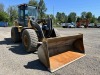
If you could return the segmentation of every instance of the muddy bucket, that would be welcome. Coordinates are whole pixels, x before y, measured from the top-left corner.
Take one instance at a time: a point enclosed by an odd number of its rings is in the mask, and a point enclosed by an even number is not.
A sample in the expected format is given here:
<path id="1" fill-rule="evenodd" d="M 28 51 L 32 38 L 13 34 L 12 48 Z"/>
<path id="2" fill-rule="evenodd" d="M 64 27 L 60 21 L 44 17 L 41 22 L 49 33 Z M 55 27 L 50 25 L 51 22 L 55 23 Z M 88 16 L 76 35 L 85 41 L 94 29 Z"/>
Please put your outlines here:
<path id="1" fill-rule="evenodd" d="M 85 54 L 83 40 L 83 34 L 78 34 L 78 35 L 63 37 L 50 38 L 43 40 L 43 41 L 42 45 L 38 48 L 38 56 L 40 60 L 50 71 L 51 72 L 53 72 L 63 67 L 76 60 L 84 56 Z"/>

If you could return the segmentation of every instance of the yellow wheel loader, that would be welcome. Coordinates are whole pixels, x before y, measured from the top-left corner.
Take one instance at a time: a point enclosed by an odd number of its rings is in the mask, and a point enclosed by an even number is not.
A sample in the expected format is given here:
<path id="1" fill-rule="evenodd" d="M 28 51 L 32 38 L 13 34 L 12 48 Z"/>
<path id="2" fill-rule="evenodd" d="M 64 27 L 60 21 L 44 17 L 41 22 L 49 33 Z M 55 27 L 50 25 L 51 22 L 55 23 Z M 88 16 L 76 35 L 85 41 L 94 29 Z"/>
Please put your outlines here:
<path id="1" fill-rule="evenodd" d="M 85 54 L 83 42 L 83 34 L 74 35 L 72 36 L 60 37 L 60 35 L 57 30 L 58 29 L 53 28 L 52 21 L 52 19 L 51 18 L 45 19 L 38 19 L 38 12 L 39 8 L 38 7 L 34 7 L 26 4 L 22 4 L 18 6 L 18 18 L 15 22 L 15 26 L 13 28 L 12 26 L 11 33 L 11 37 L 14 43 L 22 41 L 22 43 L 24 46 L 27 52 L 29 52 L 34 51 L 32 52 L 38 51 L 38 56 L 41 62 L 52 72 L 56 71 L 57 70 L 74 61 L 84 56 Z"/>

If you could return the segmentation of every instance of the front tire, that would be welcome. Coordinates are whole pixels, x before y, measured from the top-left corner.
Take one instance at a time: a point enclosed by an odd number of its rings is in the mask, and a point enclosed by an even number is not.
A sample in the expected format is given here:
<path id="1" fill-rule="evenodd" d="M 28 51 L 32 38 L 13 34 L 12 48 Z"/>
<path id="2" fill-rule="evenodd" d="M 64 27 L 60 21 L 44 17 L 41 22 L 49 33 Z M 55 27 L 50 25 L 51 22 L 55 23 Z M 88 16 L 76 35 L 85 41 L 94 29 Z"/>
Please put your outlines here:
<path id="1" fill-rule="evenodd" d="M 31 29 L 25 29 L 22 34 L 22 42 L 27 52 L 35 52 L 37 49 L 38 42 L 38 38 L 36 33 L 35 30 Z"/>

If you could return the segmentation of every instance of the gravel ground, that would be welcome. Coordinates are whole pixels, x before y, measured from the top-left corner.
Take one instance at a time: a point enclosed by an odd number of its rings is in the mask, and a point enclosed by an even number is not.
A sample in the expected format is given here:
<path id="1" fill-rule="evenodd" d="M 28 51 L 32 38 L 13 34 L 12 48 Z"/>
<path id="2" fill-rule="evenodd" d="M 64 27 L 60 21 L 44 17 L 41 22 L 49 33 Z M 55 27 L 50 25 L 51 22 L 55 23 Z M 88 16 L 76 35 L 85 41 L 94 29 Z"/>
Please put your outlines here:
<path id="1" fill-rule="evenodd" d="M 74 28 L 70 29 L 69 27 L 69 29 L 65 28 L 66 29 L 60 28 L 58 28 L 59 31 L 62 36 L 73 35 L 73 34 L 82 33 L 84 34 L 84 44 L 85 48 L 86 56 L 72 63 L 57 71 L 53 73 L 51 73 L 40 63 L 38 59 L 37 52 L 35 53 L 27 53 L 24 49 L 21 43 L 14 44 L 11 40 L 10 36 L 10 32 L 11 28 L 10 27 L 6 28 L 2 28 L 1 26 L 0 31 L 0 75 L 100 75 L 100 29 L 98 28 L 99 29 L 93 28 L 95 29 L 90 28 L 84 29 L 86 28 L 78 28 L 80 29 Z"/>

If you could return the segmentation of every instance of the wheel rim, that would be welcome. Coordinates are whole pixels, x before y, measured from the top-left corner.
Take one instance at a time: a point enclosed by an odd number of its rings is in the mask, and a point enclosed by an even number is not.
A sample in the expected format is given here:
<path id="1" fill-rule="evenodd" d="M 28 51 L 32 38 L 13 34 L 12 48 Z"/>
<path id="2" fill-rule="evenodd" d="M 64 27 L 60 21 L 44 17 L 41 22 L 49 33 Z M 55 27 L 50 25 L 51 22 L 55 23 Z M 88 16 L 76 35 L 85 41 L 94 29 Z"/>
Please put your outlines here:
<path id="1" fill-rule="evenodd" d="M 28 47 L 28 38 L 25 34 L 24 36 L 23 41 L 25 47 Z"/>

